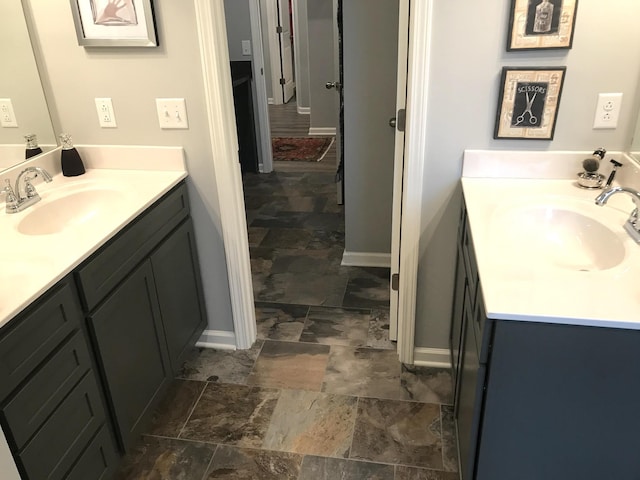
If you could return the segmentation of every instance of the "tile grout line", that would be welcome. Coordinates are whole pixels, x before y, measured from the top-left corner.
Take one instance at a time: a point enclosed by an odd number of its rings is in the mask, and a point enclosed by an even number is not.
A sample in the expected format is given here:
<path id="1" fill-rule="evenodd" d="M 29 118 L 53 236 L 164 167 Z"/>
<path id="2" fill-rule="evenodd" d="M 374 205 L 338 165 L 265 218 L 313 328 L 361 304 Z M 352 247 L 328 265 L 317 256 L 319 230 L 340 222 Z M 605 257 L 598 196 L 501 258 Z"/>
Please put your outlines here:
<path id="1" fill-rule="evenodd" d="M 360 398 L 358 395 L 356 398 L 355 413 L 352 428 L 351 437 L 348 455 L 348 459 L 351 459 L 352 449 L 353 449 L 353 445 L 355 434 L 355 430 L 359 412 L 359 404 Z"/>
<path id="2" fill-rule="evenodd" d="M 183 433 L 185 428 L 194 412 L 202 397 L 205 391 L 209 384 L 209 382 L 205 380 L 202 390 L 199 395 L 196 401 L 190 411 L 182 427 L 178 433 L 178 436 L 175 438 L 182 439 L 181 436 Z"/>

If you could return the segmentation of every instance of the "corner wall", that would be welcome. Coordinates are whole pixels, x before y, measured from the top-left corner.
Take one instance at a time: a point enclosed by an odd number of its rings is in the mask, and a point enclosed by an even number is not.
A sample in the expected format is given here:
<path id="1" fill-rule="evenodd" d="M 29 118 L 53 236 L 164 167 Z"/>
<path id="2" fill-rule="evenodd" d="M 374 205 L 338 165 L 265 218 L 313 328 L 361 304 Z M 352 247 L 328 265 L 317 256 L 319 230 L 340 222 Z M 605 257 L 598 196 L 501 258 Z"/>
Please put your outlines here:
<path id="1" fill-rule="evenodd" d="M 505 52 L 510 2 L 478 2 L 470 0 L 434 1 L 431 77 L 428 119 L 428 149 L 425 168 L 416 321 L 416 347 L 448 348 L 448 341 L 455 262 L 456 236 L 460 196 L 459 182 L 463 151 L 469 149 L 534 150 L 590 150 L 601 145 L 610 150 L 626 150 L 630 144 L 640 97 L 637 92 L 640 75 L 640 30 L 637 26 L 640 6 L 636 0 L 621 0 L 614 2 L 579 2 L 572 50 L 551 51 Z M 509 140 L 492 140 L 498 98 L 500 73 L 503 66 L 567 66 L 567 72 L 553 141 Z M 597 94 L 602 92 L 624 92 L 623 106 L 617 130 L 592 130 Z"/>
<path id="2" fill-rule="evenodd" d="M 215 181 L 214 158 L 217 152 L 212 152 L 209 133 L 194 6 L 192 2 L 155 2 L 155 16 L 160 46 L 156 48 L 86 48 L 78 46 L 69 2 L 65 0 L 29 1 L 42 55 L 40 60 L 47 73 L 46 91 L 48 99 L 57 115 L 55 122 L 79 144 L 134 145 L 176 145 L 184 147 L 190 176 L 188 182 L 192 214 L 195 227 L 210 330 L 233 331 L 230 297 L 220 220 L 220 208 Z M 190 128 L 186 130 L 163 130 L 159 128 L 155 106 L 155 97 L 180 97 L 186 99 Z M 112 97 L 118 129 L 100 129 L 94 101 L 95 97 Z"/>

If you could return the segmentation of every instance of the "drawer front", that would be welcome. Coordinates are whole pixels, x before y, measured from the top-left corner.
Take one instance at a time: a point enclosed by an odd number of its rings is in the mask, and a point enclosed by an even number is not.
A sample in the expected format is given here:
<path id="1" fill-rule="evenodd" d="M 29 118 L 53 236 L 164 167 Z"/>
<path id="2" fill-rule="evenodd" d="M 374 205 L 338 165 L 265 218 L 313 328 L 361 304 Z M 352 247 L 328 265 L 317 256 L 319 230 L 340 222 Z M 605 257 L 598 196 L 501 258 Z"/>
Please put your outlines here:
<path id="1" fill-rule="evenodd" d="M 90 440 L 104 421 L 104 414 L 95 379 L 92 373 L 88 373 L 48 419 L 19 455 L 19 460 L 29 479 L 40 479 L 55 480 L 62 479 L 85 448 Z"/>
<path id="2" fill-rule="evenodd" d="M 135 266 L 168 234 L 189 214 L 189 210 L 186 185 L 183 183 L 152 206 L 133 223 L 117 236 L 90 259 L 85 265 L 80 267 L 77 272 L 81 292 L 87 310 L 93 309 L 112 289 L 116 287 Z"/>
<path id="3" fill-rule="evenodd" d="M 476 290 L 478 279 L 477 267 L 471 232 L 468 223 L 466 224 L 464 235 L 462 248 L 469 288 L 469 292 L 473 301 L 476 297 Z"/>
<path id="4" fill-rule="evenodd" d="M 77 332 L 39 369 L 8 403 L 2 411 L 18 450 L 22 448 L 27 441 L 50 415 L 87 371 L 90 367 L 89 355 L 84 338 L 81 333 Z"/>
<path id="5" fill-rule="evenodd" d="M 63 280 L 6 327 L 3 328 L 3 333 L 0 339 L 0 400 L 4 399 L 21 382 L 67 337 L 79 326 L 82 319 L 82 314 L 73 289 L 68 280 Z"/>
<path id="6" fill-rule="evenodd" d="M 106 480 L 110 479 L 118 466 L 119 458 L 116 452 L 114 444 L 106 426 L 103 426 L 90 443 L 64 480 Z"/>

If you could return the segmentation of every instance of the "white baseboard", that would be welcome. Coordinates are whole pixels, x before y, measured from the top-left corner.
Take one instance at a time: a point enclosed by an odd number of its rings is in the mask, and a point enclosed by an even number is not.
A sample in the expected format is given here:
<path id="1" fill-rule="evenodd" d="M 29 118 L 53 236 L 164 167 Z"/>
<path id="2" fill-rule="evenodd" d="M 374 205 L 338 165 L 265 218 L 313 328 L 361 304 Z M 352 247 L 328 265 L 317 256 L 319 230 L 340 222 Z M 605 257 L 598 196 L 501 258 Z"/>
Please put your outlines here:
<path id="1" fill-rule="evenodd" d="M 267 103 L 274 106 L 275 102 L 274 98 L 270 97 L 267 99 Z"/>
<path id="2" fill-rule="evenodd" d="M 441 368 L 451 368 L 450 355 L 450 349 L 444 349 L 428 348 L 420 347 L 414 347 L 414 364 L 417 366 L 423 366 Z"/>
<path id="3" fill-rule="evenodd" d="M 200 338 L 196 343 L 196 347 L 223 350 L 236 350 L 236 341 L 234 332 L 214 330 L 204 330 Z"/>
<path id="4" fill-rule="evenodd" d="M 308 134 L 310 136 L 335 136 L 336 134 L 336 128 L 334 127 L 310 127 Z"/>
<path id="5" fill-rule="evenodd" d="M 297 113 L 303 115 L 310 115 L 311 111 L 311 108 L 309 107 L 303 107 L 297 106 Z M 23 147 L 21 144 L 20 146 L 23 148 Z"/>
<path id="6" fill-rule="evenodd" d="M 391 253 L 355 252 L 351 252 L 344 250 L 341 265 L 346 266 L 375 267 L 389 268 L 391 264 Z"/>

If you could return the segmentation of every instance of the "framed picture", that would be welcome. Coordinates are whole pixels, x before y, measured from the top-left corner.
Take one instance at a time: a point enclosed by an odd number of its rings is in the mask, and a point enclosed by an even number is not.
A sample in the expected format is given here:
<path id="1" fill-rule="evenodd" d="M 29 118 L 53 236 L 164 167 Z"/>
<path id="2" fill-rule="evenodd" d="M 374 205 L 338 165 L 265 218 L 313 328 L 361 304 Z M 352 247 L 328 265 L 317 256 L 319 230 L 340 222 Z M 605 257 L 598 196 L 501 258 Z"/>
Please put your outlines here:
<path id="1" fill-rule="evenodd" d="M 158 45 L 153 14 L 153 8 L 151 0 L 70 0 L 79 45 L 89 47 L 154 47 Z"/>
<path id="2" fill-rule="evenodd" d="M 507 51 L 520 50 L 547 49 L 570 49 L 572 45 L 578 0 L 512 0 L 507 47 Z"/>
<path id="3" fill-rule="evenodd" d="M 566 67 L 504 67 L 502 71 L 499 98 L 494 135 L 494 139 L 522 139 L 553 140 L 555 125 L 566 71 Z"/>

